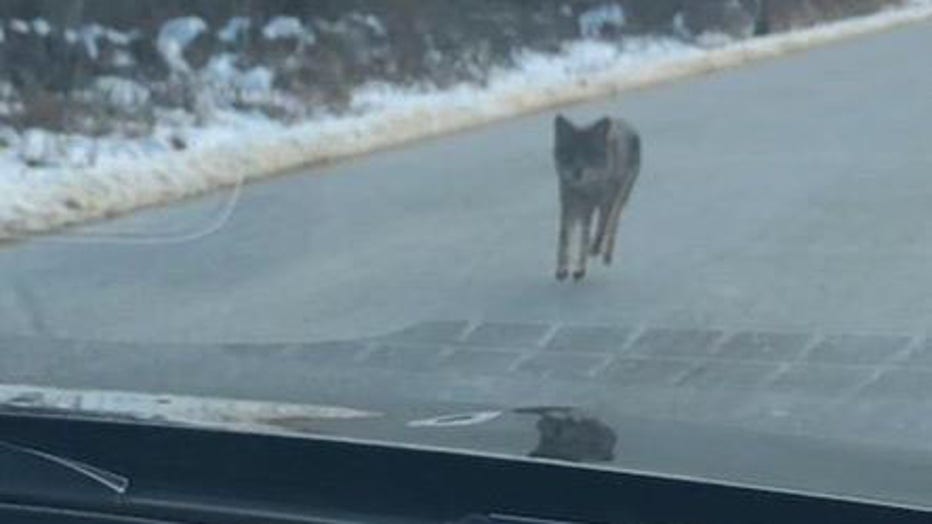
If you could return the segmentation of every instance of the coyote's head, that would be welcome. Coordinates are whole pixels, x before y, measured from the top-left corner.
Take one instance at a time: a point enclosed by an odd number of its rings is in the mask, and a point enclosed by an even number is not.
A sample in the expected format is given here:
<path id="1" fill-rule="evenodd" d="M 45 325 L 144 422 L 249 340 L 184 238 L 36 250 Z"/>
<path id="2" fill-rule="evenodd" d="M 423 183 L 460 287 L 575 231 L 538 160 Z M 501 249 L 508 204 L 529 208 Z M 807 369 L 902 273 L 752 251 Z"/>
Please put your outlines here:
<path id="1" fill-rule="evenodd" d="M 577 127 L 563 116 L 559 114 L 555 120 L 555 136 L 554 153 L 558 174 L 563 182 L 575 185 L 581 185 L 593 179 L 603 177 L 607 167 L 609 158 L 609 133 L 611 129 L 611 122 L 609 118 L 604 118 L 587 127 Z"/>

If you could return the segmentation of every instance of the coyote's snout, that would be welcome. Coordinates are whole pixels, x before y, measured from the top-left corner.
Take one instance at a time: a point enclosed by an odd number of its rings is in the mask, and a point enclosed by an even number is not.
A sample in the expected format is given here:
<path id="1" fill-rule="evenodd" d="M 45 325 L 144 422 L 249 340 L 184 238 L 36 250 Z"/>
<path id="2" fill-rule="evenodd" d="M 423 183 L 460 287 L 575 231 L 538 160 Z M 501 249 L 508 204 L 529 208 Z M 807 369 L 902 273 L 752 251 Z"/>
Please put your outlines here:
<path id="1" fill-rule="evenodd" d="M 585 277 L 588 255 L 600 255 L 607 266 L 612 260 L 617 227 L 621 212 L 629 197 L 640 170 L 641 158 L 641 140 L 634 128 L 622 119 L 604 118 L 587 127 L 578 127 L 559 114 L 555 120 L 555 137 L 554 154 L 559 181 L 559 192 L 561 209 L 558 242 L 556 278 L 563 281 L 569 274 L 569 246 L 573 229 L 580 229 L 578 253 L 573 274 L 575 281 Z M 597 212 L 599 221 L 592 239 L 592 223 Z"/>

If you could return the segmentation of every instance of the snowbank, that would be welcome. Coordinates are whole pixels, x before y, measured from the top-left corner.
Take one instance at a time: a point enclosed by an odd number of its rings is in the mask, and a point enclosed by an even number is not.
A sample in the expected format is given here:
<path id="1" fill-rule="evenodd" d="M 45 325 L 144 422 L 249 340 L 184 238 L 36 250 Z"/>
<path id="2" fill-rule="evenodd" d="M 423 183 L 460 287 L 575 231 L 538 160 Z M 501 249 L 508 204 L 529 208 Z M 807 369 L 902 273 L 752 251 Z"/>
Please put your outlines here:
<path id="1" fill-rule="evenodd" d="M 0 156 L 0 168 L 7 176 L 0 177 L 0 237 L 11 237 L 154 205 L 310 164 L 360 154 L 414 140 L 485 123 L 526 112 L 577 101 L 779 55 L 846 38 L 932 18 L 932 4 L 926 1 L 903 8 L 804 30 L 731 43 L 713 50 L 671 39 L 644 37 L 628 39 L 623 47 L 596 41 L 582 41 L 565 45 L 557 55 L 527 52 L 518 57 L 517 67 L 495 70 L 484 87 L 464 84 L 441 90 L 390 87 L 372 83 L 354 91 L 347 117 L 322 117 L 291 127 L 264 118 L 241 113 L 221 112 L 208 128 L 188 128 L 186 150 L 153 152 L 140 141 L 123 157 L 108 155 L 89 168 L 31 170 L 14 160 L 11 153 Z M 191 19 L 177 32 L 160 40 L 160 51 L 170 56 L 205 28 Z M 624 23 L 624 12 L 605 12 L 593 17 L 593 24 Z M 51 146 L 40 137 L 31 137 L 30 147 L 40 154 Z M 290 33 L 293 24 L 282 22 L 274 33 Z M 224 74 L 224 64 L 216 64 L 218 74 Z M 97 150 L 108 147 L 106 143 L 95 145 Z"/>
<path id="2" fill-rule="evenodd" d="M 24 411 L 53 414 L 68 413 L 72 416 L 130 420 L 244 431 L 281 434 L 301 432 L 287 429 L 286 421 L 295 419 L 318 420 L 340 420 L 374 418 L 382 416 L 378 413 L 339 406 L 300 404 L 185 396 L 164 394 L 157 395 L 134 392 L 106 390 L 84 390 L 0 384 L 0 412 Z"/>

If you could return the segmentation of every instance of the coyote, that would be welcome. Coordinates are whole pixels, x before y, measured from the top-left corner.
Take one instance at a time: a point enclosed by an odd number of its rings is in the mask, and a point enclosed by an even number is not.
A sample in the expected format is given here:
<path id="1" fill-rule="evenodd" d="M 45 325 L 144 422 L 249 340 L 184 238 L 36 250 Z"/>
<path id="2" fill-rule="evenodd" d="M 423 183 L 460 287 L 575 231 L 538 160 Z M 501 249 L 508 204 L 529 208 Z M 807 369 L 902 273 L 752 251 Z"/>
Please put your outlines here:
<path id="1" fill-rule="evenodd" d="M 558 175 L 561 210 L 558 242 L 556 279 L 563 281 L 569 274 L 569 246 L 572 229 L 577 225 L 582 229 L 576 266 L 572 274 L 577 282 L 585 276 L 588 255 L 601 255 L 604 264 L 609 265 L 612 259 L 617 226 L 621 212 L 629 197 L 640 170 L 641 158 L 641 141 L 637 132 L 624 120 L 605 117 L 587 127 L 577 127 L 561 115 L 555 118 L 555 133 L 554 156 Z M 591 228 L 596 211 L 598 211 L 598 222 L 593 240 Z"/>

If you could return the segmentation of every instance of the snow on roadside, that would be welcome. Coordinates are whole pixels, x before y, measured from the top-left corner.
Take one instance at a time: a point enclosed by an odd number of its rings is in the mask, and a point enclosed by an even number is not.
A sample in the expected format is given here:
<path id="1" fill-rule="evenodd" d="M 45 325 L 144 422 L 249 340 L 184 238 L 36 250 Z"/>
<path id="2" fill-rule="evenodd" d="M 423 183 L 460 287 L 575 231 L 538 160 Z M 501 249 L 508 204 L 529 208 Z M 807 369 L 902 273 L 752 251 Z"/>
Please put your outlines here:
<path id="1" fill-rule="evenodd" d="M 272 19 L 262 28 L 262 36 L 268 40 L 295 39 L 303 39 L 307 44 L 311 45 L 316 42 L 316 37 L 310 29 L 305 28 L 301 21 L 295 17 L 287 16 L 277 16 Z"/>
<path id="2" fill-rule="evenodd" d="M 159 52 L 173 71 L 178 72 L 190 72 L 190 67 L 183 55 L 184 49 L 202 33 L 207 30 L 207 25 L 200 17 L 189 16 L 171 20 L 163 25 L 158 35 L 157 46 Z"/>
<path id="3" fill-rule="evenodd" d="M 340 406 L 289 403 L 145 393 L 111 390 L 87 390 L 4 384 L 0 388 L 0 412 L 65 413 L 78 417 L 117 419 L 127 419 L 163 424 L 176 424 L 232 430 L 281 434 L 302 432 L 288 428 L 287 421 L 296 419 L 315 420 L 343 420 L 377 418 L 381 413 Z"/>
<path id="4" fill-rule="evenodd" d="M 651 38 L 629 40 L 623 48 L 592 40 L 566 45 L 559 55 L 524 54 L 517 68 L 494 72 L 485 88 L 465 85 L 442 91 L 371 84 L 356 90 L 348 116 L 324 117 L 290 127 L 248 114 L 220 111 L 209 127 L 183 129 L 189 143 L 185 151 L 176 151 L 153 145 L 153 140 L 124 143 L 100 140 L 92 150 L 105 152 L 93 167 L 28 169 L 15 156 L 15 146 L 0 151 L 0 237 L 10 237 L 167 202 L 249 179 L 265 177 L 298 166 L 350 156 L 539 109 L 569 103 L 663 81 L 737 65 L 932 17 L 932 3 L 924 0 L 908 7 L 794 32 L 731 43 L 720 48 L 708 49 L 670 40 Z M 170 57 L 204 29 L 195 19 L 179 23 L 178 33 L 159 41 L 159 49 Z M 37 138 L 33 148 L 63 147 Z M 91 146 L 79 143 L 70 146 L 81 152 Z"/>
<path id="5" fill-rule="evenodd" d="M 240 38 L 247 33 L 253 22 L 248 18 L 240 16 L 230 18 L 225 26 L 216 33 L 221 41 L 229 44 L 234 43 Z"/>
<path id="6" fill-rule="evenodd" d="M 604 30 L 608 28 L 620 29 L 624 27 L 626 20 L 625 14 L 623 8 L 617 4 L 612 3 L 610 4 L 605 4 L 594 7 L 580 14 L 578 21 L 581 36 L 588 38 L 597 38 L 601 36 Z"/>

